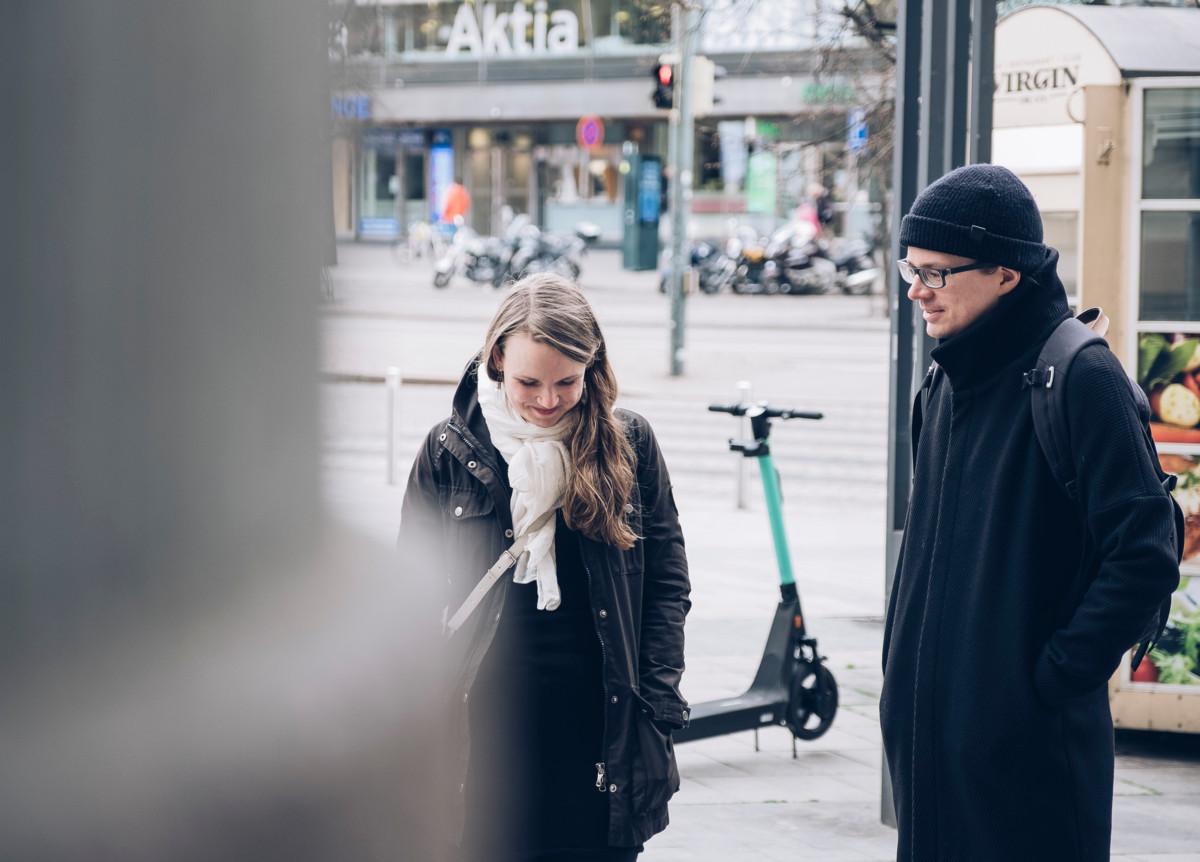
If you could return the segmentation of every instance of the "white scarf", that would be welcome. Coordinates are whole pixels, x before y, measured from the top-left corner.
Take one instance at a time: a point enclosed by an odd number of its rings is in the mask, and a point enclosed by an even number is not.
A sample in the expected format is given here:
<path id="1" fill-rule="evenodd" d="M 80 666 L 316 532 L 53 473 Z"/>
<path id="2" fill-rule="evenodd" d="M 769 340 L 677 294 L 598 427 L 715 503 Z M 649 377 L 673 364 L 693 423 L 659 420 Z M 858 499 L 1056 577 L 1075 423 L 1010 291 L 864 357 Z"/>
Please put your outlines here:
<path id="1" fill-rule="evenodd" d="M 514 582 L 520 584 L 537 582 L 537 606 L 539 610 L 556 610 L 562 601 L 557 578 L 555 551 L 556 518 L 552 515 L 539 527 L 532 529 L 542 516 L 560 507 L 567 466 L 566 448 L 561 441 L 568 429 L 570 420 L 565 417 L 548 429 L 526 421 L 512 408 L 501 385 L 489 379 L 481 362 L 477 374 L 478 380 L 477 397 L 493 443 L 508 463 L 508 478 L 512 488 L 511 511 L 515 538 L 529 533 L 526 551 L 516 565 Z"/>

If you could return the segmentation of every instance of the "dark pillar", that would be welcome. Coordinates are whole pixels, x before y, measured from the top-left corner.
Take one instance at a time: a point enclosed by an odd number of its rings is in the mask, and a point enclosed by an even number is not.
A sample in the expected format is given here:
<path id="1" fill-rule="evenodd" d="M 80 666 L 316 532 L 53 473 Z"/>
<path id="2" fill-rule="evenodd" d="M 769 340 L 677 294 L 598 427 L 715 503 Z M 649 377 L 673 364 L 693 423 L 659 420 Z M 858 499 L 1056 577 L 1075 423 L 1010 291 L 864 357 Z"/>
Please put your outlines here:
<path id="1" fill-rule="evenodd" d="M 995 21 L 995 3 L 988 0 L 899 0 L 897 14 L 896 122 L 891 222 L 892 260 L 901 259 L 904 250 L 899 243 L 900 222 L 920 190 L 955 167 L 966 163 L 968 152 L 990 154 L 992 50 Z M 905 294 L 907 289 L 895 270 L 888 273 L 891 308 L 891 360 L 889 426 L 889 495 L 887 513 L 886 594 L 890 595 L 907 513 L 912 474 L 911 403 L 928 366 L 933 343 Z M 881 808 L 882 821 L 895 826 L 893 799 L 885 763 Z M 969 68 L 968 57 L 980 60 Z"/>

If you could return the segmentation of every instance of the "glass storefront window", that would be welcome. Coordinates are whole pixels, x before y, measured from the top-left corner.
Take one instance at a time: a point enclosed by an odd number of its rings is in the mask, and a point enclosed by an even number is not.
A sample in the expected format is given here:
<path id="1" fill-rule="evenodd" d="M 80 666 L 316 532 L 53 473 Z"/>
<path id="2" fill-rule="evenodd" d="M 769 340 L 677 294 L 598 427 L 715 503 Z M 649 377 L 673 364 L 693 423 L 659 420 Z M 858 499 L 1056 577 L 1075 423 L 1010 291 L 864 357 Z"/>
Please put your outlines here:
<path id="1" fill-rule="evenodd" d="M 1077 212 L 1043 212 L 1042 216 L 1044 229 L 1044 243 L 1058 250 L 1060 257 L 1058 268 L 1058 273 L 1068 297 L 1074 306 L 1078 301 L 1078 274 L 1079 268 L 1078 249 L 1079 235 L 1078 231 L 1079 217 Z"/>
<path id="2" fill-rule="evenodd" d="M 1149 212 L 1142 212 L 1140 286 L 1140 317 L 1144 320 L 1200 321 L 1200 212 Z"/>
<path id="3" fill-rule="evenodd" d="M 663 45 L 670 41 L 670 4 L 664 0 L 591 0 L 593 46 L 597 54 L 612 53 L 621 53 L 631 46 Z"/>
<path id="4" fill-rule="evenodd" d="M 364 218 L 394 218 L 396 214 L 395 203 L 398 186 L 398 179 L 396 175 L 396 160 L 394 147 L 391 151 L 372 147 L 363 147 L 361 165 L 362 174 L 360 185 L 362 196 L 360 203 L 360 215 Z"/>
<path id="5" fill-rule="evenodd" d="M 1145 92 L 1143 152 L 1143 199 L 1160 199 L 1200 198 L 1200 87 L 1174 89 L 1149 89 Z"/>

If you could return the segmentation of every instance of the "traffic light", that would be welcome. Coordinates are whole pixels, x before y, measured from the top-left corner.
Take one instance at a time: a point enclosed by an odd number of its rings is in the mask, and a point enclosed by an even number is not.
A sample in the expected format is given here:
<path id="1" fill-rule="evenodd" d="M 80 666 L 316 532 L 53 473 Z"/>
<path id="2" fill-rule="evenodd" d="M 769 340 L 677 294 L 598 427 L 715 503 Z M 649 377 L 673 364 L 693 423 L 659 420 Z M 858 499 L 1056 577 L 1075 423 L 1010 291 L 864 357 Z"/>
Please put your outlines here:
<path id="1" fill-rule="evenodd" d="M 673 109 L 673 97 L 674 69 L 672 65 L 665 63 L 657 63 L 653 70 L 654 88 L 652 94 L 652 99 L 656 108 L 665 109 Z"/>

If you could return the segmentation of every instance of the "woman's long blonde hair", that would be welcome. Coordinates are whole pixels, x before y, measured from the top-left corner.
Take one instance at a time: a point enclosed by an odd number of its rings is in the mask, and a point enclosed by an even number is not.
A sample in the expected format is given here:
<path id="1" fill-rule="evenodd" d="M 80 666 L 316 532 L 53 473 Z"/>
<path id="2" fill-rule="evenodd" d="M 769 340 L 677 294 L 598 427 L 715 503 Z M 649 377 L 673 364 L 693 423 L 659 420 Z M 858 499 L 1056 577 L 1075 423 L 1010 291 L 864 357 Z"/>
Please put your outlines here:
<path id="1" fill-rule="evenodd" d="M 568 453 L 568 468 L 562 506 L 565 523 L 589 538 L 628 550 L 638 537 L 624 518 L 624 507 L 633 490 L 635 455 L 620 420 L 612 412 L 618 389 L 607 355 L 605 342 L 589 302 L 579 288 L 560 276 L 544 273 L 526 277 L 515 284 L 499 308 L 487 332 L 482 353 L 488 378 L 498 382 L 503 378 L 497 361 L 502 357 L 507 339 L 516 334 L 527 333 L 533 340 L 552 347 L 571 360 L 585 365 L 583 397 L 572 411 L 574 422 L 563 441 Z"/>

